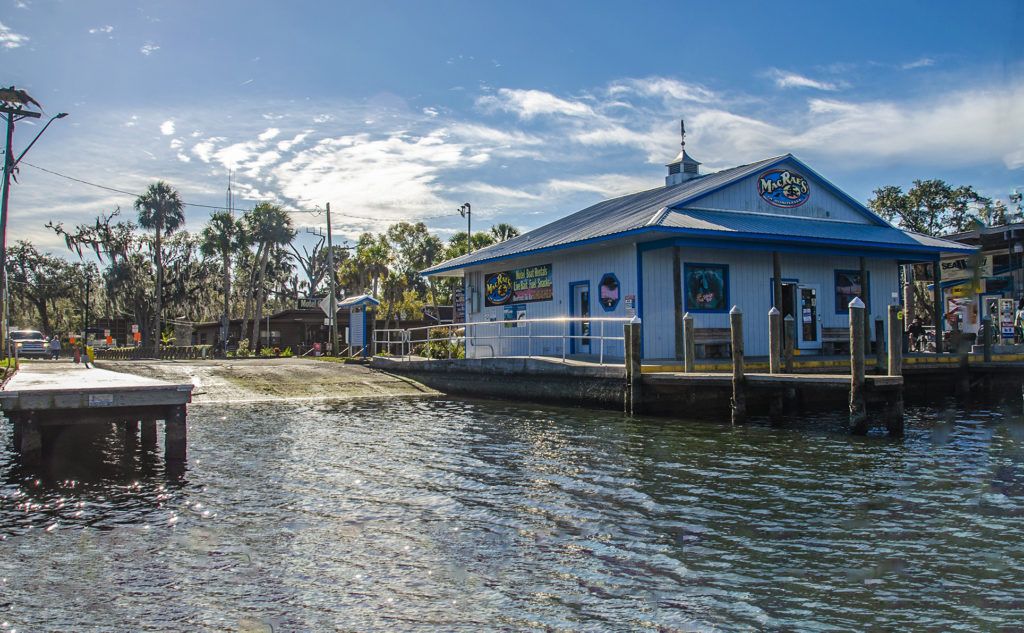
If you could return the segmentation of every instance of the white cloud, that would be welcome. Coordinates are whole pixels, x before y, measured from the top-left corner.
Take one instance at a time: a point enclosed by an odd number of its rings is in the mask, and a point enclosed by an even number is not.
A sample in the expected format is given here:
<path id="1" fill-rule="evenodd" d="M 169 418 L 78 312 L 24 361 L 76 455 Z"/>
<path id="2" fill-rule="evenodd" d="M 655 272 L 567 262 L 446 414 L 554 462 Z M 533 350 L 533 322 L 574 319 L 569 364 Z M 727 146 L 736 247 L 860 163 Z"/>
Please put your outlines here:
<path id="1" fill-rule="evenodd" d="M 550 179 L 543 185 L 546 196 L 556 196 L 577 193 L 596 193 L 603 197 L 608 198 L 650 189 L 662 184 L 644 176 L 635 176 L 613 173 L 607 173 L 574 178 L 562 178 Z"/>
<path id="2" fill-rule="evenodd" d="M 427 107 L 422 109 L 423 114 L 431 118 L 435 118 L 439 115 L 439 111 L 435 108 L 431 107 Z"/>
<path id="3" fill-rule="evenodd" d="M 217 144 L 226 140 L 224 137 L 211 137 L 195 144 L 192 148 L 192 153 L 205 163 L 209 163 L 213 158 L 215 148 Z"/>
<path id="4" fill-rule="evenodd" d="M 175 124 L 174 120 L 165 120 L 160 126 L 160 130 L 163 135 L 168 136 L 173 135 L 175 131 Z"/>
<path id="5" fill-rule="evenodd" d="M 280 129 L 276 128 L 269 128 L 266 130 L 257 137 L 259 141 L 268 141 L 274 138 L 280 134 Z"/>
<path id="6" fill-rule="evenodd" d="M 124 124 L 125 127 L 133 127 L 137 125 L 138 120 L 138 116 L 133 114 L 129 118 Z"/>
<path id="7" fill-rule="evenodd" d="M 840 86 L 836 83 L 816 80 L 792 72 L 784 71 L 777 69 L 773 69 L 768 73 L 774 80 L 777 87 L 782 88 L 808 88 L 826 91 L 833 91 L 838 90 Z"/>
<path id="8" fill-rule="evenodd" d="M 931 66 L 935 64 L 935 60 L 927 57 L 922 57 L 916 60 L 902 64 L 901 67 L 904 70 L 908 70 Z"/>
<path id="9" fill-rule="evenodd" d="M 277 144 L 277 148 L 279 151 L 286 152 L 296 145 L 301 143 L 311 134 L 313 130 L 306 130 L 295 135 L 292 139 L 279 141 Z"/>
<path id="10" fill-rule="evenodd" d="M 88 29 L 88 33 L 92 34 L 96 34 L 101 33 L 108 34 L 113 33 L 114 27 L 110 25 L 105 25 L 100 27 L 96 27 Z"/>
<path id="11" fill-rule="evenodd" d="M 140 49 L 140 51 L 143 55 L 148 56 L 160 49 L 160 46 L 155 44 L 151 42 L 146 42 Z"/>
<path id="12" fill-rule="evenodd" d="M 496 96 L 484 96 L 477 99 L 477 105 L 487 110 L 493 110 L 498 109 L 514 113 L 522 119 L 531 119 L 540 115 L 561 115 L 574 117 L 591 116 L 595 113 L 590 106 L 581 102 L 560 98 L 548 92 L 537 90 L 506 89 L 502 87 Z"/>
<path id="13" fill-rule="evenodd" d="M 486 196 L 493 199 L 503 199 L 517 201 L 538 201 L 544 199 L 540 195 L 523 190 L 510 187 L 506 187 L 483 182 L 470 182 L 459 186 L 458 189 L 464 191 Z"/>
<path id="14" fill-rule="evenodd" d="M 29 41 L 29 37 L 15 32 L 1 22 L 0 23 L 0 47 L 8 49 L 12 49 L 20 47 Z"/>
<path id="15" fill-rule="evenodd" d="M 654 97 L 679 101 L 688 101 L 698 103 L 707 103 L 716 99 L 717 95 L 710 90 L 699 85 L 686 83 L 673 79 L 661 77 L 649 77 L 641 79 L 627 79 L 613 82 L 607 91 L 611 95 L 636 94 L 641 96 Z M 619 105 L 630 105 L 628 104 L 615 104 Z"/>

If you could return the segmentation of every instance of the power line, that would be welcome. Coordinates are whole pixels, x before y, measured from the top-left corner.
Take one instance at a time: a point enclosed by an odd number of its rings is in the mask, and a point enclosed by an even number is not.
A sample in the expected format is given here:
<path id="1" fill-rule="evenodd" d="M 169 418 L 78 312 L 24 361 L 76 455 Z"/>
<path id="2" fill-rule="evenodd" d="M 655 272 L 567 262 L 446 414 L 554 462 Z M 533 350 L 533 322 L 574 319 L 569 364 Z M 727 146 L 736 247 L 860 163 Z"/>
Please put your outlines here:
<path id="1" fill-rule="evenodd" d="M 21 163 L 52 175 L 82 184 L 112 192 L 137 197 L 141 194 L 85 180 L 42 167 L 22 160 Z M 382 218 L 378 218 L 342 213 L 343 218 L 374 222 L 388 222 L 389 220 Z M 441 213 L 439 214 L 411 219 L 416 222 L 423 222 L 450 217 L 455 214 Z M 183 206 L 220 210 L 225 207 L 197 203 L 183 202 Z M 319 216 L 324 214 L 322 209 L 300 209 L 296 211 Z M 252 209 L 239 209 L 243 212 Z M 393 220 L 396 222 L 404 220 Z"/>

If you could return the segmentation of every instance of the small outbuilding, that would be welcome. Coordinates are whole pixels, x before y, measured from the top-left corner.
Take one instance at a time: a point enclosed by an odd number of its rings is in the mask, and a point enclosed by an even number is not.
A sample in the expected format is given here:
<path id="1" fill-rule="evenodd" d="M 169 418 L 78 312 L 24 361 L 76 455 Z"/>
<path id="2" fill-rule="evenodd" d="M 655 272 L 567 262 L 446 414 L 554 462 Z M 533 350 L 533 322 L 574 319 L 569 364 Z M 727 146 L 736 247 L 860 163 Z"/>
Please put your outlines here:
<path id="1" fill-rule="evenodd" d="M 867 305 L 868 319 L 884 318 L 889 304 L 901 302 L 901 265 L 939 261 L 943 256 L 974 253 L 975 247 L 897 229 L 790 153 L 708 174 L 700 173 L 700 163 L 686 152 L 684 129 L 681 152 L 668 165 L 664 186 L 603 201 L 517 237 L 431 267 L 423 275 L 462 277 L 465 297 L 469 357 L 525 354 L 581 357 L 624 356 L 622 341 L 599 341 L 601 324 L 596 317 L 640 317 L 643 325 L 642 356 L 647 361 L 680 359 L 683 352 L 682 323 L 685 312 L 694 317 L 698 356 L 728 355 L 728 312 L 735 304 L 745 313 L 744 345 L 749 355 L 768 355 L 768 310 L 773 306 L 795 319 L 798 354 L 824 353 L 848 345 L 848 303 L 860 295 Z M 508 336 L 498 331 L 490 340 L 475 336 L 473 323 L 508 322 L 545 317 L 574 317 L 568 339 L 558 336 L 562 326 L 551 325 L 545 338 L 543 324 L 530 324 L 530 336 Z"/>

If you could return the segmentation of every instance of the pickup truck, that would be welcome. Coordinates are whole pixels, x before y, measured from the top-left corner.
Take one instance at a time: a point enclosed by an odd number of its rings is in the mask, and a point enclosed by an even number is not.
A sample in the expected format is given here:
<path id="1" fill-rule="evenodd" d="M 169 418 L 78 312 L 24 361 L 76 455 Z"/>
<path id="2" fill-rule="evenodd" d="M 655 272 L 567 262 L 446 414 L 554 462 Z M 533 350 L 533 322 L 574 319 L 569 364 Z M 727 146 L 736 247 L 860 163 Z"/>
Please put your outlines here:
<path id="1" fill-rule="evenodd" d="M 45 358 L 49 357 L 49 353 L 47 349 L 47 340 L 41 332 L 33 330 L 10 330 L 9 337 L 12 342 L 17 348 L 17 355 L 23 357 L 32 357 Z"/>

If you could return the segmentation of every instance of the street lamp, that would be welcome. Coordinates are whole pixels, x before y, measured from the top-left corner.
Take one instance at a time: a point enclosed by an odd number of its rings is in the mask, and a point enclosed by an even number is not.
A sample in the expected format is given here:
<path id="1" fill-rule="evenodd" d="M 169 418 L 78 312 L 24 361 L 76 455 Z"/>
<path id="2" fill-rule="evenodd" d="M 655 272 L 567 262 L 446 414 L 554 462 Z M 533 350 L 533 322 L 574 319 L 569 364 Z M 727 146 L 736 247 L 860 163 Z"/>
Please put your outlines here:
<path id="1" fill-rule="evenodd" d="M 472 253 L 472 244 L 471 239 L 472 235 L 471 230 L 471 207 L 470 203 L 466 202 L 458 208 L 458 210 L 461 216 L 467 219 L 467 253 Z"/>
<path id="2" fill-rule="evenodd" d="M 15 160 L 12 156 L 13 134 L 16 121 L 26 118 L 40 118 L 40 113 L 8 105 L 0 105 L 0 112 L 7 114 L 7 129 L 4 159 L 2 200 L 0 198 L 0 318 L 2 322 L 0 329 L 0 349 L 7 350 L 8 311 L 7 281 L 6 266 L 6 238 L 9 196 L 12 173 L 22 159 L 54 120 L 66 117 L 67 113 L 58 113 L 51 118 Z"/>

